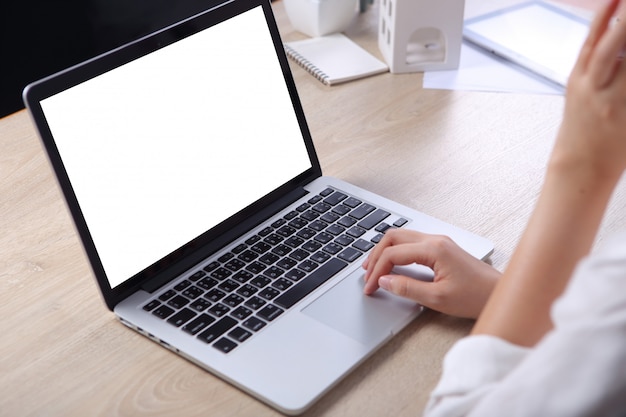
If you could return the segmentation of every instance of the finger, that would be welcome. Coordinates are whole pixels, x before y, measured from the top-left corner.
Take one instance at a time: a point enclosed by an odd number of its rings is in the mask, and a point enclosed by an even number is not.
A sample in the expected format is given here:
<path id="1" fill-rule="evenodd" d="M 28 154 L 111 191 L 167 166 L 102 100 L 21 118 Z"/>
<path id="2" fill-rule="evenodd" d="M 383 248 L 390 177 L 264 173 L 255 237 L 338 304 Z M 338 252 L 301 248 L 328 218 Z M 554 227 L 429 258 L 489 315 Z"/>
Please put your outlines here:
<path id="1" fill-rule="evenodd" d="M 429 244 L 426 239 L 421 241 L 408 243 L 386 247 L 374 264 L 370 263 L 368 266 L 369 275 L 367 276 L 365 285 L 363 290 L 365 294 L 371 294 L 375 292 L 379 286 L 379 277 L 389 274 L 396 265 L 407 265 L 415 263 L 432 268 L 434 264 L 434 257 L 433 246 Z"/>
<path id="2" fill-rule="evenodd" d="M 590 59 L 589 66 L 589 71 L 595 82 L 596 88 L 604 88 L 613 81 L 617 70 L 621 67 L 622 63 L 618 58 L 622 52 L 626 41 L 626 26 L 623 21 L 618 21 L 607 30 L 599 41 Z"/>
<path id="3" fill-rule="evenodd" d="M 376 265 L 381 254 L 389 247 L 416 241 L 424 238 L 425 234 L 415 231 L 400 229 L 392 229 L 387 232 L 379 243 L 374 247 L 365 261 L 364 260 L 363 267 L 367 270 L 363 279 L 367 281 L 371 274 L 372 268 Z"/>
<path id="4" fill-rule="evenodd" d="M 400 275 L 385 275 L 380 277 L 379 281 L 380 287 L 394 294 L 404 298 L 410 299 L 422 305 L 430 308 L 439 306 L 437 301 L 439 298 L 437 288 L 437 284 L 416 280 L 406 276 Z"/>
<path id="5" fill-rule="evenodd" d="M 580 52 L 576 63 L 574 67 L 574 71 L 586 71 L 589 65 L 591 57 L 598 42 L 607 28 L 611 18 L 618 6 L 620 0 L 611 0 L 601 7 L 597 15 L 591 23 L 589 32 Z"/>

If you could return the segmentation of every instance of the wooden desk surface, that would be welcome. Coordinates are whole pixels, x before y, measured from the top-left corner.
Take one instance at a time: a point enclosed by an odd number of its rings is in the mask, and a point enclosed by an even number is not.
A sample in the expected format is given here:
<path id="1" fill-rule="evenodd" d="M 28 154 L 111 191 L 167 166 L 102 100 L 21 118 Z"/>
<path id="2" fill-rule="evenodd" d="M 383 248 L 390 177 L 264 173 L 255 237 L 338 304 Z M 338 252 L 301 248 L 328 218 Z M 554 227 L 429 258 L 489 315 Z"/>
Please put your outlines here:
<path id="1" fill-rule="evenodd" d="M 0 415 L 84 416 L 88 415 L 275 416 L 280 414 L 228 384 L 121 325 L 104 306 L 43 151 L 27 113 L 23 111 L 0 120 L 0 387 Z M 421 89 L 422 74 L 395 75 L 386 74 L 327 88 L 294 64 L 293 69 L 324 171 L 490 238 L 496 245 L 491 261 L 499 270 L 505 266 L 536 199 L 562 110 L 563 97 L 427 90 Z M 305 416 L 418 416 L 440 374 L 441 359 L 453 342 L 467 333 L 473 323 L 428 311 L 370 358 L 309 410 Z M 375 11 L 370 10 L 348 34 L 375 54 L 379 54 L 375 41 Z M 602 230 L 602 235 L 624 223 L 626 200 L 623 185 L 617 192 Z M 286 40 L 303 37 L 291 29 L 280 2 L 274 5 Z"/>

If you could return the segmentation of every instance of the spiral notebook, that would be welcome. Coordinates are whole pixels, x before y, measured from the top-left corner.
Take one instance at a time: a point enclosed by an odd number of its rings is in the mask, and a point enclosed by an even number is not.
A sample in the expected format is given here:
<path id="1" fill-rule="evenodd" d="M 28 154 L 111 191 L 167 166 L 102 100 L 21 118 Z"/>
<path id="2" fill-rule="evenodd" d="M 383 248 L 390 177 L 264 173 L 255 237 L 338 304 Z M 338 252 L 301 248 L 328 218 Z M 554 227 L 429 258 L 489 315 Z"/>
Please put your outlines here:
<path id="1" fill-rule="evenodd" d="M 388 66 L 342 34 L 338 33 L 331 35 L 284 43 L 286 54 L 319 80 L 328 85 L 333 85 L 381 73 L 388 71 Z"/>

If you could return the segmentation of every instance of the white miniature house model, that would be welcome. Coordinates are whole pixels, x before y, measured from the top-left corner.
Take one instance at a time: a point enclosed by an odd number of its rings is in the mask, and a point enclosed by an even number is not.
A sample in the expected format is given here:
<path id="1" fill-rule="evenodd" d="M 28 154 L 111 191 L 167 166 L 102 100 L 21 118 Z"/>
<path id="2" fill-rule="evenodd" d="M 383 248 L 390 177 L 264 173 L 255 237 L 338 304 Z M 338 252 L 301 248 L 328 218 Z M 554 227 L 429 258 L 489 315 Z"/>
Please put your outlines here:
<path id="1" fill-rule="evenodd" d="M 422 72 L 426 71 L 454 69 L 458 68 L 461 48 L 464 10 L 464 0 L 380 0 L 378 41 L 380 50 L 392 73 Z"/>

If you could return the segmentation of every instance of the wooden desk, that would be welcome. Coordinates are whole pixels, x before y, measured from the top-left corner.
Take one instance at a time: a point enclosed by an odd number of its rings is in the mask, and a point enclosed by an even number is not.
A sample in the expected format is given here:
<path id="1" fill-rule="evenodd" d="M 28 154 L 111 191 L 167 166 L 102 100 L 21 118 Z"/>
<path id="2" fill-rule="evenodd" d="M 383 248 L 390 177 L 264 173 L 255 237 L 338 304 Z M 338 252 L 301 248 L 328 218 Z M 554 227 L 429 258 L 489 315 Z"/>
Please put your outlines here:
<path id="1" fill-rule="evenodd" d="M 47 161 L 27 114 L 23 110 L 0 121 L 0 415 L 109 416 L 173 415 L 180 416 L 276 416 L 280 414 L 228 384 L 122 326 L 100 301 L 96 286 Z M 546 162 L 561 115 L 563 97 L 422 90 L 422 74 L 395 75 L 387 74 L 327 88 L 294 64 L 294 73 L 325 172 L 360 185 L 492 239 L 496 249 L 491 261 L 498 269 L 504 267 L 524 226 L 539 191 Z M 442 357 L 454 341 L 466 334 L 473 323 L 427 311 L 320 400 L 305 416 L 418 416 L 439 376 Z M 370 10 L 348 34 L 377 55 L 374 12 Z M 601 233 L 605 234 L 624 222 L 626 199 L 623 185 L 618 191 Z M 302 36 L 292 31 L 280 2 L 274 4 L 286 40 Z"/>

